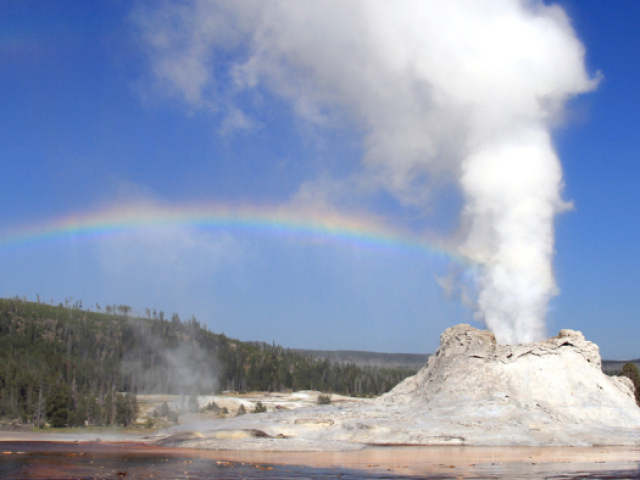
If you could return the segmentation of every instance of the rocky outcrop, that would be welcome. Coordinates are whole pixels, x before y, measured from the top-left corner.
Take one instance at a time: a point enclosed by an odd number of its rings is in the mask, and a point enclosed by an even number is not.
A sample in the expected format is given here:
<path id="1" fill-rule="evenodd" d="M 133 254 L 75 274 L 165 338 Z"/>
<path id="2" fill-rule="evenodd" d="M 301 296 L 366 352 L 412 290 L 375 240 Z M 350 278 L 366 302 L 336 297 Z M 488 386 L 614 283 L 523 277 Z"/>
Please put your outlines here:
<path id="1" fill-rule="evenodd" d="M 640 410 L 635 402 L 632 382 L 625 378 L 609 377 L 603 373 L 597 345 L 585 340 L 580 332 L 563 330 L 555 337 L 535 343 L 515 345 L 497 345 L 493 333 L 458 324 L 442 333 L 439 348 L 424 368 L 375 401 L 358 404 L 311 408 L 287 413 L 253 415 L 183 428 L 211 432 L 200 437 L 191 435 L 184 446 L 220 449 L 269 450 L 335 450 L 359 448 L 370 445 L 591 446 L 596 445 L 640 445 Z M 223 441 L 213 432 L 224 429 L 260 430 L 265 432 L 266 438 L 253 438 L 233 443 Z"/>

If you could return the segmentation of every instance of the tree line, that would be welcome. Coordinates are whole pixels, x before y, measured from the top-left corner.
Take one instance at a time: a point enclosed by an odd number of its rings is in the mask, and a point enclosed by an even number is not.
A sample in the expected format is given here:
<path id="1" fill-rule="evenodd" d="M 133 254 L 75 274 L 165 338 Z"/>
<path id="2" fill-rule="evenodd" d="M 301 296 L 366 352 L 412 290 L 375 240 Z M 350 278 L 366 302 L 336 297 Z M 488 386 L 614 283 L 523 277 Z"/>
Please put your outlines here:
<path id="1" fill-rule="evenodd" d="M 250 391 L 314 390 L 357 396 L 371 396 L 383 394 L 415 371 L 409 369 L 362 367 L 319 360 L 275 344 L 244 342 L 211 332 L 194 317 L 182 321 L 176 313 L 170 319 L 147 308 L 145 317 L 131 317 L 131 308 L 124 305 L 111 305 L 103 311 L 83 310 L 81 301 L 55 305 L 14 298 L 0 300 L 0 416 L 38 423 L 45 420 L 67 425 L 129 425 L 137 414 L 136 393 L 162 393 L 188 395 L 218 393 L 225 390 Z"/>

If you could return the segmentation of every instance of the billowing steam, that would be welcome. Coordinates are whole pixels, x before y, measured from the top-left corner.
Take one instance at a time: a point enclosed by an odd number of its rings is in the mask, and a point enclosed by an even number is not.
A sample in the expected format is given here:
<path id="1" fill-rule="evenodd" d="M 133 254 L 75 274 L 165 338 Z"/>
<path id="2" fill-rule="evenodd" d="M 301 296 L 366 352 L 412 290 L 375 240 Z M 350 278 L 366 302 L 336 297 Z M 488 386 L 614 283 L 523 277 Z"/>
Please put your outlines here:
<path id="1" fill-rule="evenodd" d="M 136 18 L 151 57 L 156 79 L 195 107 L 225 113 L 222 131 L 255 128 L 256 124 L 243 107 L 251 96 L 270 92 L 288 101 L 298 116 L 319 125 L 352 121 L 364 132 L 363 183 L 392 192 L 405 205 L 423 206 L 437 182 L 457 182 L 466 201 L 462 214 L 466 237 L 460 249 L 479 266 L 476 317 L 494 331 L 502 344 L 536 340 L 544 335 L 544 319 L 549 299 L 557 292 L 551 265 L 554 248 L 553 216 L 567 207 L 561 197 L 562 171 L 548 131 L 561 120 L 563 106 L 570 97 L 595 87 L 584 68 L 584 52 L 563 9 L 534 0 L 409 0 L 396 2 L 383 0 L 343 1 L 190 1 L 138 13 Z"/>

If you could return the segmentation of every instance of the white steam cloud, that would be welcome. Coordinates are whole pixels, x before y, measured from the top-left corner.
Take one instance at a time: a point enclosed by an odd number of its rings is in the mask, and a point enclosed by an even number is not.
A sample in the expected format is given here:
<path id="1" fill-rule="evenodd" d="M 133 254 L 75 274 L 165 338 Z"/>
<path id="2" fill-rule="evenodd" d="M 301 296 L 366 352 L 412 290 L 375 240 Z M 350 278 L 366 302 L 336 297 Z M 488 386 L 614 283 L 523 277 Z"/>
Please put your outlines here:
<path id="1" fill-rule="evenodd" d="M 240 98 L 267 91 L 289 101 L 298 116 L 323 127 L 337 120 L 354 122 L 364 134 L 363 182 L 392 192 L 404 205 L 424 205 L 436 181 L 454 181 L 460 186 L 466 202 L 462 213 L 466 236 L 461 252 L 479 265 L 476 318 L 486 323 L 502 344 L 532 341 L 543 337 L 547 303 L 557 290 L 552 269 L 554 215 L 567 207 L 561 196 L 563 174 L 548 131 L 561 120 L 562 108 L 570 97 L 594 88 L 596 83 L 585 71 L 584 50 L 562 8 L 533 0 L 410 0 L 399 2 L 381 0 L 345 1 L 191 1 L 166 5 L 154 11 L 139 11 L 135 17 L 154 67 L 155 78 L 194 107 L 229 113 L 224 132 L 236 125 L 244 130 L 255 123 L 242 108 Z"/>

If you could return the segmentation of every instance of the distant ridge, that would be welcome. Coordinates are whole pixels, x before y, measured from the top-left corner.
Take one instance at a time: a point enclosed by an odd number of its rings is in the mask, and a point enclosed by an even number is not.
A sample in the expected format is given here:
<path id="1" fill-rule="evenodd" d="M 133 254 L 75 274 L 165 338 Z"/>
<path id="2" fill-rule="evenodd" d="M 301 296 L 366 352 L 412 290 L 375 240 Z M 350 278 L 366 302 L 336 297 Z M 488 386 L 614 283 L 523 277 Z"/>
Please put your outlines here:
<path id="1" fill-rule="evenodd" d="M 362 351 L 339 350 L 337 351 L 317 350 L 299 349 L 290 349 L 308 356 L 322 360 L 326 359 L 332 362 L 343 364 L 353 364 L 359 367 L 396 368 L 404 368 L 414 370 L 418 370 L 426 364 L 431 354 L 391 353 L 386 353 Z M 608 360 L 602 359 L 602 369 L 604 373 L 611 374 L 619 373 L 625 363 L 632 363 L 640 368 L 640 359 L 626 360 Z"/>
<path id="2" fill-rule="evenodd" d="M 627 363 L 632 363 L 636 365 L 636 366 L 640 368 L 640 359 L 628 360 L 606 360 L 602 359 L 602 369 L 604 373 L 610 374 L 614 374 L 618 373 L 622 371 L 622 367 Z"/>
<path id="3" fill-rule="evenodd" d="M 291 349 L 305 355 L 322 360 L 328 360 L 333 363 L 346 364 L 353 364 L 359 367 L 394 368 L 403 368 L 417 371 L 427 363 L 430 354 L 392 353 L 385 353 L 362 351 L 355 351 L 345 350 L 333 351 L 298 349 Z"/>

